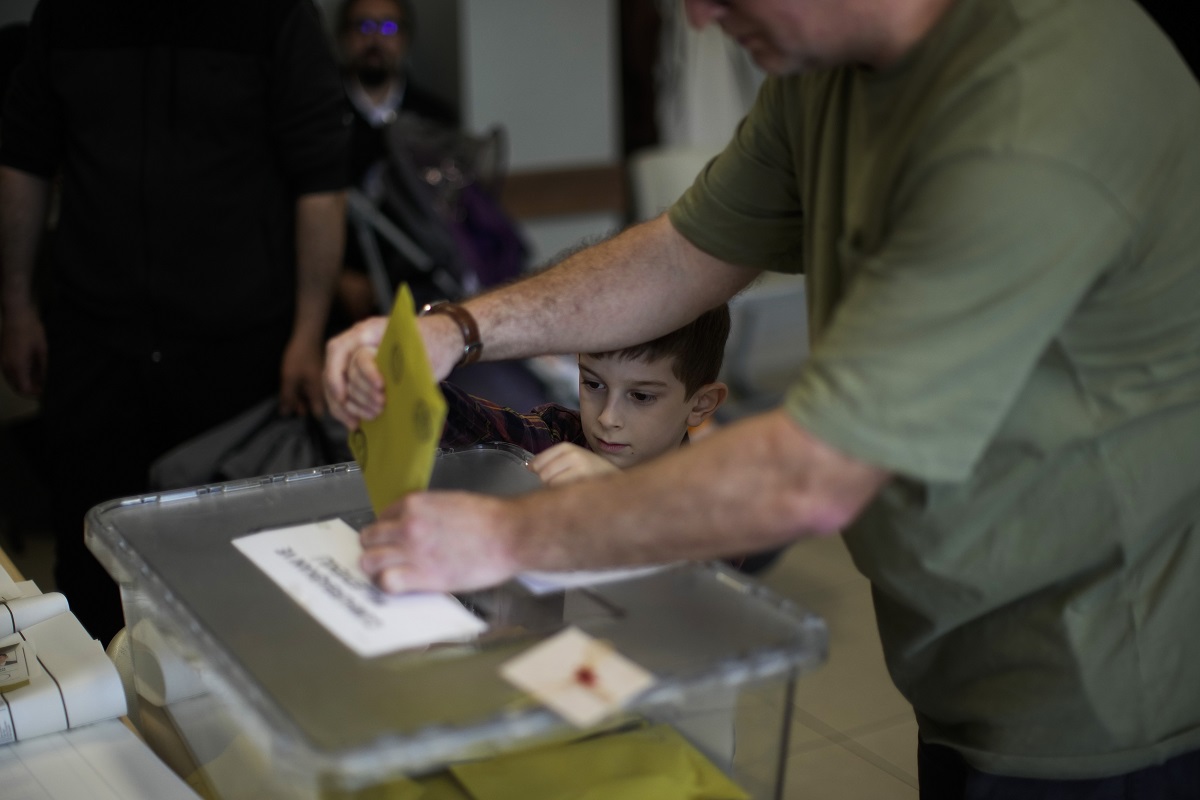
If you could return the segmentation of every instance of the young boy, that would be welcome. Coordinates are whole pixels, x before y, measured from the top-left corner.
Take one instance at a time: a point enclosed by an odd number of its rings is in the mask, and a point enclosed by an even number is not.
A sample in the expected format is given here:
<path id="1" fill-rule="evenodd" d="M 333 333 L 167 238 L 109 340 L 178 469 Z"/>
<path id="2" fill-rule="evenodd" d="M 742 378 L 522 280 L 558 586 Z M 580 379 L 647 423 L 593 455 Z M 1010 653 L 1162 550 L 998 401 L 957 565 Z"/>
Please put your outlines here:
<path id="1" fill-rule="evenodd" d="M 642 463 L 688 442 L 688 428 L 695 428 L 710 419 L 727 397 L 728 386 L 717 381 L 730 328 L 729 305 L 722 304 L 677 330 L 652 341 L 611 352 L 579 355 L 580 410 L 550 403 L 523 414 L 466 393 L 447 381 L 440 384 L 449 406 L 440 446 L 450 448 L 489 442 L 507 442 L 534 454 L 530 466 L 547 486 L 555 486 Z M 777 550 L 727 560 L 731 565 L 745 572 L 756 573 L 772 563 L 781 551 Z M 361 373 L 350 378 L 361 382 Z"/>
<path id="2" fill-rule="evenodd" d="M 728 387 L 717 380 L 730 327 L 729 308 L 723 303 L 680 329 L 649 342 L 606 353 L 579 355 L 579 411 L 556 404 L 543 404 L 525 415 L 470 395 L 446 381 L 441 384 L 449 406 L 441 445 L 448 448 L 495 441 L 511 443 L 536 455 L 529 466 L 550 487 L 640 464 L 686 443 L 689 430 L 709 420 L 727 397 Z"/>

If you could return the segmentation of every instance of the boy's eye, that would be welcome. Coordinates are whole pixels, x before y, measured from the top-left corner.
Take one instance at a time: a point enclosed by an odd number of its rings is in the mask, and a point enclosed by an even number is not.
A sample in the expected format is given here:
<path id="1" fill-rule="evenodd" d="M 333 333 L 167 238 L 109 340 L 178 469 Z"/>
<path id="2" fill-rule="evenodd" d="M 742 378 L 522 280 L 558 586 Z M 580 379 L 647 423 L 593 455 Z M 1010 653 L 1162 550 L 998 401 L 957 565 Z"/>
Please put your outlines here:
<path id="1" fill-rule="evenodd" d="M 630 392 L 630 397 L 635 403 L 646 404 L 654 402 L 656 396 L 650 393 L 644 392 Z"/>
<path id="2" fill-rule="evenodd" d="M 592 391 L 597 391 L 603 388 L 603 385 L 599 381 L 587 379 L 581 379 L 580 383 L 586 388 Z"/>

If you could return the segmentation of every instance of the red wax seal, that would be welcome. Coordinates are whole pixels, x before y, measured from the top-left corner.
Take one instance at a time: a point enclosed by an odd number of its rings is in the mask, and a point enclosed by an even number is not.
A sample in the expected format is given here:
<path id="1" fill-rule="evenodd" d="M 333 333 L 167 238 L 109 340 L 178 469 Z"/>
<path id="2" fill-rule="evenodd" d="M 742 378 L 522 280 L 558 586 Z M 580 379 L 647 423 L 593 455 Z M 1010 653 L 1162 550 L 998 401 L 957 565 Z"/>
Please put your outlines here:
<path id="1" fill-rule="evenodd" d="M 595 685 L 596 681 L 596 675 L 590 667 L 584 666 L 577 669 L 575 673 L 575 678 L 577 682 L 586 687 L 591 687 Z"/>

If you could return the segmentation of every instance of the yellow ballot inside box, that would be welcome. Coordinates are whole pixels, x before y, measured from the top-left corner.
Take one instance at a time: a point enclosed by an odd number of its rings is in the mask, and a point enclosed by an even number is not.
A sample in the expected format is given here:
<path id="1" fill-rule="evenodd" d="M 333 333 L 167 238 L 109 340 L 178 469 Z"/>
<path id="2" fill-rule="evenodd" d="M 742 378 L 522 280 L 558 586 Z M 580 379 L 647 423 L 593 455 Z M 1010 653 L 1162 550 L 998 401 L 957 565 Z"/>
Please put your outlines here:
<path id="1" fill-rule="evenodd" d="M 350 447 L 362 470 L 372 508 L 378 516 L 389 505 L 408 492 L 422 490 L 428 486 L 447 409 L 445 400 L 434 378 L 417 325 L 412 295 L 407 285 L 401 284 L 387 326 L 376 355 L 376 363 L 384 379 L 386 401 L 383 413 L 371 420 L 364 420 L 350 438 Z"/>

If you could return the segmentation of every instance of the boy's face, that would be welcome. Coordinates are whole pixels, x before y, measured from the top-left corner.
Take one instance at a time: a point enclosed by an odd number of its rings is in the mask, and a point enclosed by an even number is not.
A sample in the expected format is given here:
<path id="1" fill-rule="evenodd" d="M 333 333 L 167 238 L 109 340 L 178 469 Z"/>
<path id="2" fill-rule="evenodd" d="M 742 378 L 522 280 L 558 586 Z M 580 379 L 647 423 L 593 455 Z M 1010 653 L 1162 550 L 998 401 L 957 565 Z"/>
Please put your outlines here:
<path id="1" fill-rule="evenodd" d="M 670 358 L 647 361 L 580 355 L 579 360 L 579 379 L 581 420 L 587 441 L 594 452 L 622 470 L 678 448 L 686 432 L 693 407 L 681 381 L 672 373 Z"/>

